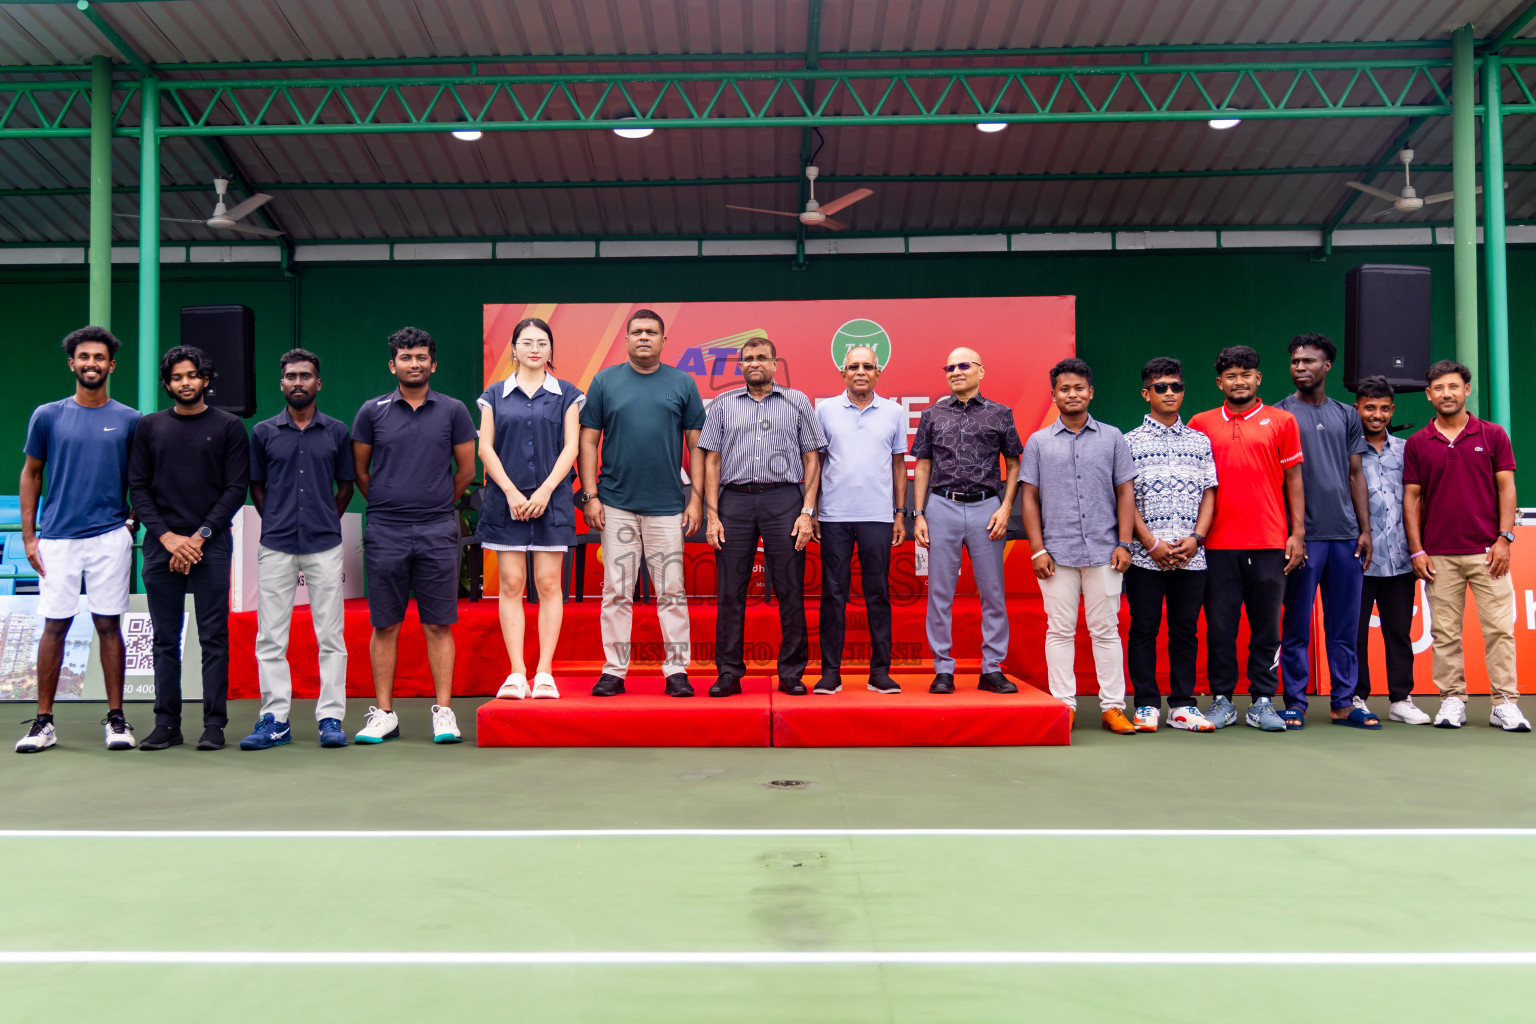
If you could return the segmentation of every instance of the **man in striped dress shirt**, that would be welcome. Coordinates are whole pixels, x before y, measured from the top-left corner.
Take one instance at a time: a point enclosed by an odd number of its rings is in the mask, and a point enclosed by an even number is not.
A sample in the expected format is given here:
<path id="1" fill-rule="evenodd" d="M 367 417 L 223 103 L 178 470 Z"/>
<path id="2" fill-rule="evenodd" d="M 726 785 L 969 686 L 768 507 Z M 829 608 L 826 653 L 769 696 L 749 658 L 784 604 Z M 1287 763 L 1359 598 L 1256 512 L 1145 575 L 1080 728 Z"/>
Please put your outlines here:
<path id="1" fill-rule="evenodd" d="M 779 690 L 790 695 L 807 694 L 802 678 L 809 656 L 803 597 L 806 546 L 812 538 L 819 473 L 818 451 L 827 443 L 810 402 L 802 392 L 775 384 L 777 362 L 775 344 L 764 337 L 747 340 L 738 356 L 746 387 L 720 395 L 708 408 L 698 447 L 705 452 L 704 479 L 708 542 L 716 549 L 718 600 L 716 642 L 717 680 L 708 691 L 711 698 L 738 695 L 745 670 L 744 639 L 746 598 L 757 548 L 761 540 L 765 566 L 778 600 L 782 638 L 778 656 Z"/>

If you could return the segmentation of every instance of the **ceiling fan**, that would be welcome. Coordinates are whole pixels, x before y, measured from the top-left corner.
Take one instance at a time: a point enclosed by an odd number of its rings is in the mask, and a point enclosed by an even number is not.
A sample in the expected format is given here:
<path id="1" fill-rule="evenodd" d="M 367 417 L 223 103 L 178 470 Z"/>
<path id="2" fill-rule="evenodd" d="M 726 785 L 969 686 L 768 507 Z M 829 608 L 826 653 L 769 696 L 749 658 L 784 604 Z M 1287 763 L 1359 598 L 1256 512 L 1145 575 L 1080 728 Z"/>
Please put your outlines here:
<path id="1" fill-rule="evenodd" d="M 1449 201 L 1455 196 L 1452 191 L 1420 197 L 1409 181 L 1409 168 L 1414 156 L 1414 150 L 1405 148 L 1398 152 L 1397 159 L 1404 167 L 1405 183 L 1400 192 L 1395 194 L 1359 181 L 1345 182 L 1346 186 L 1392 203 L 1391 207 L 1378 212 L 1373 216 L 1378 217 L 1393 213 L 1410 213 L 1419 211 L 1426 205 Z M 1484 190 L 1479 186 L 1473 191 L 1480 194 Z"/>
<path id="2" fill-rule="evenodd" d="M 264 237 L 276 237 L 284 233 L 277 230 L 243 225 L 238 222 L 273 198 L 270 194 L 258 193 L 230 208 L 226 207 L 225 199 L 229 181 L 223 178 L 218 178 L 213 181 L 216 193 L 216 204 L 210 217 L 205 220 L 173 217 L 162 217 L 160 221 L 203 225 L 208 227 Z M 114 215 L 126 219 L 139 219 L 137 214 L 118 213 Z"/>
<path id="3" fill-rule="evenodd" d="M 810 183 L 810 193 L 803 211 L 791 212 L 747 207 L 728 204 L 726 208 L 795 218 L 807 226 L 820 226 L 836 231 L 847 230 L 847 225 L 832 218 L 831 215 L 873 194 L 872 190 L 865 188 L 858 189 L 823 205 L 816 200 L 814 194 L 814 183 L 819 175 L 819 168 L 813 164 L 805 167 L 805 175 Z"/>

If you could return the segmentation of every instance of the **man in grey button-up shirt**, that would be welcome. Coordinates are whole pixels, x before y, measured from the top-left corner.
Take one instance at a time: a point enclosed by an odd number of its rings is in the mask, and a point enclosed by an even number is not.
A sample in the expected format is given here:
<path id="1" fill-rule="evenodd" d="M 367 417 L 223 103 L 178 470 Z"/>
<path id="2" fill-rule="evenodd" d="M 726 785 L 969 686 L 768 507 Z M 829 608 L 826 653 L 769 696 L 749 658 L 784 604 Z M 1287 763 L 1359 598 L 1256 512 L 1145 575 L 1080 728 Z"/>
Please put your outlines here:
<path id="1" fill-rule="evenodd" d="M 1088 412 L 1093 393 L 1091 368 L 1081 359 L 1065 359 L 1049 372 L 1059 420 L 1030 436 L 1021 461 L 1020 480 L 1023 485 L 1023 523 L 1030 544 L 1048 619 L 1045 651 L 1050 691 L 1070 707 L 1076 708 L 1075 637 L 1079 601 L 1083 604 L 1092 640 L 1104 729 L 1119 733 L 1134 733 L 1134 726 L 1125 713 L 1125 688 L 1122 647 L 1118 629 L 1121 575 L 1131 564 L 1130 543 L 1135 520 L 1134 480 L 1137 474 L 1128 444 L 1119 429 L 1096 421 Z"/>

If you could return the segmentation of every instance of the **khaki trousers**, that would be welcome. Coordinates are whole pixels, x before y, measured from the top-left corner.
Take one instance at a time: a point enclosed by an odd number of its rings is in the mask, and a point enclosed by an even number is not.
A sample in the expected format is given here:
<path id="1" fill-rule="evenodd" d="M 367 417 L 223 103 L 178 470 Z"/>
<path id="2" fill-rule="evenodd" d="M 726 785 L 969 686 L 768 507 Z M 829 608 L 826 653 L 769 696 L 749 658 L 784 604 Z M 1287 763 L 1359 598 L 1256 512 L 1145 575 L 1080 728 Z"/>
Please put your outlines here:
<path id="1" fill-rule="evenodd" d="M 1473 592 L 1484 642 L 1485 658 L 1494 705 L 1518 700 L 1515 642 L 1512 627 L 1516 599 L 1510 574 L 1496 580 L 1488 572 L 1484 554 L 1431 556 L 1437 576 L 1427 587 L 1433 642 L 1433 679 L 1442 696 L 1466 699 L 1467 693 L 1462 637 L 1467 589 Z"/>
<path id="2" fill-rule="evenodd" d="M 685 589 L 683 515 L 645 516 L 607 506 L 601 535 L 604 578 L 601 618 L 601 634 L 605 659 L 604 673 L 624 678 L 632 662 L 641 660 L 631 644 L 633 602 L 643 558 L 656 599 L 658 621 L 663 639 L 663 675 L 686 672 L 690 659 L 690 633 Z"/>
<path id="3" fill-rule="evenodd" d="M 328 718 L 345 719 L 348 652 L 344 638 L 343 546 L 339 545 L 314 554 L 289 554 L 258 546 L 258 629 L 255 644 L 263 714 L 271 713 L 278 722 L 288 722 L 292 695 L 291 675 L 287 655 L 295 594 L 301 573 L 308 588 L 311 614 L 319 649 L 320 691 L 315 713 L 317 721 Z"/>
<path id="4" fill-rule="evenodd" d="M 1052 577 L 1038 581 L 1047 617 L 1045 656 L 1050 693 L 1073 709 L 1077 707 L 1075 662 L 1078 609 L 1081 602 L 1092 643 L 1101 710 L 1125 709 L 1124 657 L 1118 627 L 1118 615 L 1123 576 L 1110 565 L 1071 567 L 1058 564 Z"/>

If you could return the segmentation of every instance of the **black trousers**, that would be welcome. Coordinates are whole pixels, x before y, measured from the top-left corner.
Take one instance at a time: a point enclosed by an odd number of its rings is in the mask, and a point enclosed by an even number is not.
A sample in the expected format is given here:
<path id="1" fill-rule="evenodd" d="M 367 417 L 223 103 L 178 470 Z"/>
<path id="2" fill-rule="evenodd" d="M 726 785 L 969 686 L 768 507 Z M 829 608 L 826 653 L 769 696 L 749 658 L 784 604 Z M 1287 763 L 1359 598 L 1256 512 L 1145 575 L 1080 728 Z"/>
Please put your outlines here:
<path id="1" fill-rule="evenodd" d="M 1280 627 L 1286 584 L 1284 551 L 1279 549 L 1207 549 L 1206 607 L 1208 684 L 1213 695 L 1231 697 L 1236 689 L 1239 672 L 1237 644 L 1241 612 L 1246 608 L 1250 632 L 1247 664 L 1248 694 L 1253 697 L 1274 697 L 1278 687 L 1276 661 L 1280 644 Z"/>
<path id="2" fill-rule="evenodd" d="M 776 666 L 781 680 L 800 680 L 808 660 L 808 645 L 803 598 L 806 552 L 796 550 L 792 530 L 802 508 L 803 492 L 799 484 L 785 484 L 756 495 L 721 489 L 718 512 L 724 532 L 724 542 L 716 554 L 718 589 L 716 660 L 718 674 L 739 679 L 745 675 L 744 640 L 746 599 L 759 540 L 778 605 L 782 637 Z"/>
<path id="3" fill-rule="evenodd" d="M 1413 654 L 1410 633 L 1414 602 L 1417 586 L 1417 577 L 1411 573 L 1387 577 L 1364 576 L 1363 580 L 1360 617 L 1357 638 L 1358 666 L 1356 696 L 1367 699 L 1371 694 L 1368 651 L 1370 621 L 1373 605 L 1379 609 L 1380 626 L 1384 644 L 1389 698 L 1394 702 L 1408 699 L 1413 687 Z"/>
<path id="4" fill-rule="evenodd" d="M 232 539 L 227 530 L 205 543 L 200 561 L 186 575 L 170 569 L 170 555 L 156 538 L 147 537 L 143 546 L 143 580 L 154 633 L 155 723 L 179 728 L 182 715 L 181 644 L 185 597 L 189 590 L 193 596 L 201 655 L 204 725 L 227 726 L 228 665 L 228 621 Z"/>
<path id="5" fill-rule="evenodd" d="M 1169 707 L 1193 706 L 1198 646 L 1198 622 L 1205 596 L 1207 572 L 1184 569 L 1169 571 L 1149 570 L 1133 565 L 1124 574 L 1124 590 L 1130 613 L 1127 664 L 1136 707 L 1159 707 L 1161 699 L 1157 678 L 1157 640 L 1161 628 L 1164 602 L 1167 607 L 1169 670 Z"/>
<path id="6" fill-rule="evenodd" d="M 863 592 L 871 644 L 869 662 L 870 675 L 877 678 L 889 675 L 892 654 L 892 624 L 888 585 L 893 524 L 876 522 L 822 522 L 821 529 L 822 588 L 820 601 L 819 630 L 822 675 L 838 674 L 841 670 L 845 638 L 846 609 L 850 594 L 851 562 L 856 549 L 860 564 Z"/>

